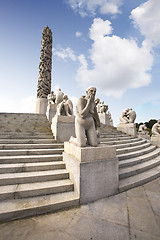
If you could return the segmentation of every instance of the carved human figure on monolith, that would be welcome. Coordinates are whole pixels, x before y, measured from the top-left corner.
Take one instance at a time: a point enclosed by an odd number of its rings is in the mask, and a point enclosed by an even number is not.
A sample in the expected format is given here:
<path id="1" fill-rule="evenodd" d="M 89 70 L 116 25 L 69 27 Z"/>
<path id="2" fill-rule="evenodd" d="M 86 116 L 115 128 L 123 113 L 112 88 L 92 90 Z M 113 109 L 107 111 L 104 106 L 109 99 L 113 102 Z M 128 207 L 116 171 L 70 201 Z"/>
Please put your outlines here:
<path id="1" fill-rule="evenodd" d="M 158 120 L 157 123 L 154 124 L 152 128 L 152 136 L 160 136 L 160 120 Z"/>
<path id="2" fill-rule="evenodd" d="M 73 104 L 71 100 L 69 99 L 67 95 L 64 95 L 63 97 L 63 101 L 58 104 L 57 109 L 57 113 L 56 113 L 57 115 L 68 116 L 72 116 L 73 114 Z"/>
<path id="3" fill-rule="evenodd" d="M 87 96 L 82 96 L 82 97 L 78 99 L 76 107 L 76 113 L 75 126 L 76 138 L 71 137 L 70 142 L 71 142 L 81 147 L 85 147 L 87 144 L 91 146 L 95 147 L 98 145 L 97 136 L 95 125 L 95 121 L 94 123 L 95 120 L 97 124 L 100 128 L 100 123 L 96 108 L 95 100 L 96 88 L 94 87 L 89 87 L 86 92 L 87 94 Z"/>

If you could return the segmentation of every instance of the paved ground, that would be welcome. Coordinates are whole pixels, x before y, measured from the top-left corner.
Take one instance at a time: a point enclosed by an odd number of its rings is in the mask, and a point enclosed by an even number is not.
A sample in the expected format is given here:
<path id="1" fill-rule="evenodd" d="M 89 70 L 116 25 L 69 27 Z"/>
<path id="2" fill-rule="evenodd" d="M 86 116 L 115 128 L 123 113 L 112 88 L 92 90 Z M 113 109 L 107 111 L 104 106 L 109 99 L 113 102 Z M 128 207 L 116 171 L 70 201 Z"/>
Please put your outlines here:
<path id="1" fill-rule="evenodd" d="M 96 202 L 66 211 L 20 220 L 4 223 L 0 225 L 0 240 L 134 240 L 132 239 L 141 240 L 160 240 L 160 177 L 158 179 L 142 186 L 128 191 L 115 196 L 97 201 Z"/>

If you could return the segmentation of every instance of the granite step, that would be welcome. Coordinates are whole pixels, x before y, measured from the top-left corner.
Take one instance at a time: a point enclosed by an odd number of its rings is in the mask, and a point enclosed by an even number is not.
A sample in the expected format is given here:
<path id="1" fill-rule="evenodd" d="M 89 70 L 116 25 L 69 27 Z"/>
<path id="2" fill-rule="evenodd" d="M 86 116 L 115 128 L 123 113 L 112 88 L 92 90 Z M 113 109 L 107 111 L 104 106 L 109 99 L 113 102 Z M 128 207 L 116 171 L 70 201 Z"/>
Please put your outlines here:
<path id="1" fill-rule="evenodd" d="M 62 180 L 48 181 L 42 182 L 38 182 L 21 184 L 11 185 L 0 186 L 0 201 L 6 200 L 9 199 L 16 199 L 27 198 L 31 197 L 47 195 L 52 194 L 65 192 L 72 191 L 74 190 L 74 186 L 70 179 L 66 179 Z"/>
<path id="2" fill-rule="evenodd" d="M 160 155 L 160 149 L 158 148 L 154 150 L 153 151 L 146 154 L 143 154 L 143 155 L 132 158 L 127 159 L 119 161 L 119 168 L 128 167 L 133 166 L 137 164 L 142 163 L 144 162 L 152 159 L 155 158 Z"/>
<path id="3" fill-rule="evenodd" d="M 32 131 L 28 131 L 24 132 L 26 131 L 20 132 L 16 132 L 8 131 L 4 131 L 2 132 L 1 130 L 0 135 L 19 135 L 17 136 L 22 135 L 32 136 L 35 135 L 42 136 L 43 138 L 43 135 L 52 135 L 52 132 L 50 131 L 46 132 L 48 133 L 43 133 L 36 131 L 38 132 Z"/>
<path id="4" fill-rule="evenodd" d="M 142 145 L 143 144 L 147 143 L 147 140 L 146 139 L 142 139 L 137 141 L 131 142 L 129 142 L 125 143 L 127 142 L 123 143 L 115 144 L 114 147 L 116 147 L 117 150 L 120 149 L 128 148 Z"/>
<path id="5" fill-rule="evenodd" d="M 69 172 L 65 169 L 60 169 L 56 170 L 40 171 L 33 172 L 29 172 L 13 173 L 0 174 L 0 186 L 16 184 L 20 184 L 37 182 L 50 181 L 57 180 L 68 179 L 69 177 Z"/>
<path id="6" fill-rule="evenodd" d="M 146 148 L 150 147 L 151 143 L 150 145 L 150 142 L 145 143 L 147 142 L 144 143 L 142 144 L 141 145 L 128 147 L 119 149 L 116 149 L 116 153 L 117 155 L 122 154 L 128 153 L 136 151 L 143 150 Z"/>
<path id="7" fill-rule="evenodd" d="M 62 154 L 55 154 L 53 155 L 32 155 L 16 156 L 0 156 L 0 164 L 7 164 L 14 163 L 12 164 L 19 163 L 33 163 L 40 162 L 57 161 L 61 161 L 62 159 Z"/>
<path id="8" fill-rule="evenodd" d="M 120 137 L 114 137 L 108 138 L 110 137 L 106 138 L 101 138 L 100 136 L 100 142 L 114 141 L 125 140 L 135 139 L 134 138 L 134 137 L 127 136 L 124 136 Z"/>
<path id="9" fill-rule="evenodd" d="M 135 151 L 121 154 L 117 154 L 117 156 L 119 160 L 119 161 L 127 159 L 135 158 L 141 156 L 145 154 L 147 154 L 155 150 L 156 148 L 156 146 L 150 145 L 149 147 Z"/>
<path id="10" fill-rule="evenodd" d="M 55 149 L 27 149 L 23 150 L 25 149 L 13 150 L 0 150 L 0 159 L 2 155 L 3 156 L 14 156 L 29 155 L 45 155 L 50 154 L 48 155 L 52 154 L 50 155 L 57 154 L 62 154 L 63 150 L 63 148 L 59 148 Z"/>
<path id="11" fill-rule="evenodd" d="M 148 170 L 157 166 L 160 165 L 160 156 L 157 156 L 159 157 L 146 161 L 147 162 L 137 164 L 131 167 L 120 168 L 119 171 L 119 179 L 129 178 L 127 177 L 129 177 L 137 174 Z"/>
<path id="12" fill-rule="evenodd" d="M 69 192 L 60 193 L 54 194 L 27 198 L 10 200 L 6 200 L 2 202 L 0 202 L 0 221 L 1 223 L 5 221 L 22 218 L 34 216 L 42 214 L 50 213 L 55 212 L 59 210 L 65 209 L 67 208 L 79 206 L 79 198 L 75 192 L 71 191 Z"/>
<path id="13" fill-rule="evenodd" d="M 127 143 L 125 144 L 132 143 L 137 142 L 137 143 L 143 139 L 141 138 L 132 138 L 134 139 L 130 138 L 132 139 L 121 140 L 117 140 L 109 141 L 107 140 L 105 143 L 103 140 L 103 144 L 111 145 L 115 146 L 113 145 L 124 144 Z"/>
<path id="14" fill-rule="evenodd" d="M 14 135 L 8 134 L 0 134 L 0 139 L 53 139 L 53 135 L 49 134 L 45 134 L 33 135 L 26 135 L 21 133 L 21 134 L 18 133 Z"/>
<path id="15" fill-rule="evenodd" d="M 11 173 L 29 172 L 38 171 L 56 170 L 59 169 L 65 169 L 65 163 L 62 161 L 54 161 L 50 162 L 45 162 L 23 163 L 14 163 L 7 164 L 5 163 L 0 165 L 0 174 Z"/>
<path id="16" fill-rule="evenodd" d="M 109 138 L 122 137 L 129 137 L 127 135 L 123 134 L 100 134 L 100 138 Z"/>
<path id="17" fill-rule="evenodd" d="M 15 150 L 24 149 L 50 149 L 54 148 L 52 149 L 58 148 L 56 149 L 60 148 L 63 148 L 64 146 L 64 144 L 56 143 L 53 144 L 53 143 L 49 144 L 0 144 L 0 150 L 9 150 L 14 149 L 12 150 L 17 149 Z"/>
<path id="18" fill-rule="evenodd" d="M 0 144 L 46 144 L 57 143 L 57 141 L 56 140 L 52 138 L 53 139 L 33 139 L 35 138 L 31 139 L 30 138 L 26 139 L 0 139 Z"/>
<path id="19" fill-rule="evenodd" d="M 119 192 L 127 191 L 127 190 L 137 187 L 153 180 L 159 177 L 160 177 L 160 166 L 156 166 L 158 167 L 155 167 L 142 173 L 137 174 L 133 176 L 123 179 L 120 180 L 119 185 Z"/>

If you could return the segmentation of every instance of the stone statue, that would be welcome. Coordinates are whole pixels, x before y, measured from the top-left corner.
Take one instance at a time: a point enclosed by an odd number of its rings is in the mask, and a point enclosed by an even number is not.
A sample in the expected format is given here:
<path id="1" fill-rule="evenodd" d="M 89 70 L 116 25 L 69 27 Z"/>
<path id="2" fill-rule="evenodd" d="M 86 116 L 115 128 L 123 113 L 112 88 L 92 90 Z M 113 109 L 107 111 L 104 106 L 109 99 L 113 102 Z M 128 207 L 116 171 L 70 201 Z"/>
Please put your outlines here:
<path id="1" fill-rule="evenodd" d="M 97 112 L 100 113 L 106 113 L 108 109 L 108 105 L 105 105 L 103 100 L 101 103 L 100 101 L 98 98 L 99 101 L 96 101 L 97 108 Z"/>
<path id="2" fill-rule="evenodd" d="M 113 121 L 110 111 L 108 111 L 108 114 L 109 120 L 112 124 L 113 122 Z"/>
<path id="3" fill-rule="evenodd" d="M 130 123 L 134 123 L 134 122 L 136 118 L 136 112 L 131 108 L 130 107 L 128 114 L 128 118 L 129 118 L 128 122 Z"/>
<path id="4" fill-rule="evenodd" d="M 54 91 L 51 91 L 50 95 L 49 93 L 47 97 L 48 101 L 48 105 L 53 104 L 55 104 L 56 96 L 54 93 Z"/>
<path id="5" fill-rule="evenodd" d="M 100 127 L 100 123 L 98 115 L 96 108 L 95 100 L 96 88 L 94 87 L 89 87 L 86 92 L 87 94 L 87 96 L 82 96 L 82 97 L 78 99 L 76 107 L 76 113 L 75 126 L 76 138 L 71 137 L 70 142 L 71 142 L 77 145 L 77 146 L 84 147 L 88 144 L 89 145 L 95 147 L 98 145 L 97 135 L 96 131 L 95 122 L 97 127 Z"/>
<path id="6" fill-rule="evenodd" d="M 126 109 L 121 113 L 120 118 L 120 122 L 123 123 L 128 123 L 128 115 L 129 109 L 128 108 Z"/>
<path id="7" fill-rule="evenodd" d="M 67 95 L 64 95 L 63 98 L 62 102 L 59 103 L 57 107 L 57 113 L 56 113 L 57 115 L 68 116 L 72 116 L 73 114 L 73 104 L 71 100 L 69 99 Z"/>
<path id="8" fill-rule="evenodd" d="M 158 120 L 157 123 L 154 124 L 152 128 L 152 136 L 158 136 L 159 135 L 160 137 L 160 120 Z"/>
<path id="9" fill-rule="evenodd" d="M 37 98 L 47 98 L 47 97 L 51 90 L 51 78 L 52 60 L 52 33 L 48 26 L 47 26 L 43 29 L 42 33 L 41 48 L 41 52 L 39 68 L 38 84 L 37 91 Z"/>
<path id="10" fill-rule="evenodd" d="M 128 109 L 125 109 L 122 113 L 120 117 L 120 122 L 123 123 L 134 123 L 136 116 L 136 115 L 135 111 L 131 108 L 126 108 Z"/>
<path id="11" fill-rule="evenodd" d="M 148 134 L 147 128 L 145 124 L 143 124 L 139 126 L 139 128 L 138 132 L 146 135 L 147 134 Z"/>
<path id="12" fill-rule="evenodd" d="M 56 95 L 56 99 L 55 102 L 57 105 L 63 101 L 63 98 L 64 94 L 61 90 L 60 87 L 57 91 Z"/>
<path id="13" fill-rule="evenodd" d="M 108 109 L 108 105 L 106 105 L 105 106 L 104 101 L 102 101 L 100 107 L 100 113 L 106 113 Z"/>

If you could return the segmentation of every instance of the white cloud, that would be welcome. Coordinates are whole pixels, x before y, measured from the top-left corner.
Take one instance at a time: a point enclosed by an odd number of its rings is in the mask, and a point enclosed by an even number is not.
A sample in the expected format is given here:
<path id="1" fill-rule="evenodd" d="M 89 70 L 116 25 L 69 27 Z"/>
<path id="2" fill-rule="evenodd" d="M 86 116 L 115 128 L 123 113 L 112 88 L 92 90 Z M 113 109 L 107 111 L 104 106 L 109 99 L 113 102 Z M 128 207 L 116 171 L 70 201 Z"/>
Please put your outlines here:
<path id="1" fill-rule="evenodd" d="M 19 99 L 9 99 L 8 97 L 5 99 L 6 98 L 0 99 L 1 104 L 0 105 L 0 112 L 6 112 L 23 113 L 35 113 L 35 108 L 36 98 L 34 96 L 30 96 L 25 98 Z"/>
<path id="2" fill-rule="evenodd" d="M 112 30 L 111 23 L 111 22 L 107 20 L 105 21 L 104 21 L 100 18 L 95 18 L 91 27 L 89 30 L 90 30 L 90 37 L 91 39 L 96 41 L 97 40 L 100 38 L 102 38 L 106 35 L 107 35 L 111 34 L 113 29 Z"/>
<path id="3" fill-rule="evenodd" d="M 82 35 L 82 33 L 77 31 L 75 34 L 76 37 L 81 37 Z"/>
<path id="4" fill-rule="evenodd" d="M 138 47 L 136 41 L 132 39 L 121 38 L 115 35 L 109 36 L 106 34 L 111 34 L 112 30 L 111 23 L 108 21 L 104 21 L 101 19 L 95 19 L 90 29 L 90 37 L 94 42 L 90 51 L 90 56 L 93 66 L 92 70 L 88 68 L 88 63 L 84 55 L 79 55 L 80 66 L 77 72 L 76 78 L 85 88 L 89 85 L 94 85 L 102 92 L 108 96 L 120 97 L 127 89 L 132 88 L 137 88 L 143 86 L 147 86 L 151 81 L 151 76 L 149 73 L 153 62 L 153 58 L 148 48 L 147 44 L 142 45 L 142 47 Z"/>
<path id="5" fill-rule="evenodd" d="M 53 55 L 55 55 L 59 57 L 65 61 L 67 61 L 67 59 L 71 59 L 72 61 L 76 61 L 77 59 L 76 55 L 75 55 L 73 50 L 72 49 L 68 47 L 69 48 L 61 48 L 58 50 L 54 48 L 53 51 Z"/>
<path id="6" fill-rule="evenodd" d="M 89 15 L 95 15 L 97 11 L 102 14 L 111 14 L 116 15 L 114 14 L 120 13 L 119 7 L 122 5 L 122 0 L 66 0 L 66 1 L 74 11 L 79 13 L 82 17 Z"/>
<path id="7" fill-rule="evenodd" d="M 132 10 L 130 18 L 132 19 L 135 26 L 140 30 L 141 34 L 145 36 L 146 39 L 150 41 L 155 45 L 159 45 L 160 43 L 160 1 L 158 0 L 148 0 L 148 1 L 142 4 L 138 7 L 133 10 Z"/>

